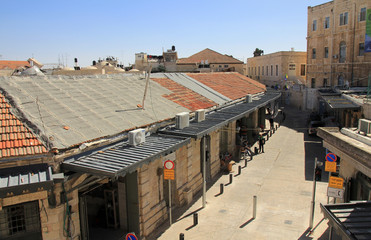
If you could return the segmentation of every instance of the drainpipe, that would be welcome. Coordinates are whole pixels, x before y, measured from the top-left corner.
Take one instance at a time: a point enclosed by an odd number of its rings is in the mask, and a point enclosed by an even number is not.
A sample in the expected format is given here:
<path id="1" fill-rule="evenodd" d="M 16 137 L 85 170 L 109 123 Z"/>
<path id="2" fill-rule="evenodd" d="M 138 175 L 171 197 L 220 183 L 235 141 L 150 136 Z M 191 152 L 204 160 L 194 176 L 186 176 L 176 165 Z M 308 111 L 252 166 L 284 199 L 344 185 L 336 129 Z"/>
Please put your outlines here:
<path id="1" fill-rule="evenodd" d="M 206 138 L 204 135 L 201 141 L 202 143 L 202 152 L 203 170 L 202 168 L 203 176 L 203 188 L 202 203 L 202 207 L 205 208 L 206 204 Z"/>

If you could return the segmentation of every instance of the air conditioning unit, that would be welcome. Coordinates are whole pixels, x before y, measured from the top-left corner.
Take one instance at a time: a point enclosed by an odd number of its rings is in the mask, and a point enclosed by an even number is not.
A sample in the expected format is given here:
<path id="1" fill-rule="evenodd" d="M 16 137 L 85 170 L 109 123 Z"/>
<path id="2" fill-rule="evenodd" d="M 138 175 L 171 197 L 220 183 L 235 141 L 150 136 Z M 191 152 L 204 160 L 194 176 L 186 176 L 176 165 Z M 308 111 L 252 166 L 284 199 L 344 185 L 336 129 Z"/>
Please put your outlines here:
<path id="1" fill-rule="evenodd" d="M 246 95 L 246 101 L 247 103 L 251 103 L 252 101 L 252 96 L 253 95 L 250 94 Z"/>
<path id="2" fill-rule="evenodd" d="M 132 146 L 136 146 L 141 144 L 145 142 L 145 129 L 137 129 L 129 132 L 128 136 L 129 140 L 129 144 Z"/>
<path id="3" fill-rule="evenodd" d="M 176 115 L 176 128 L 178 129 L 182 129 L 189 126 L 189 113 L 187 112 L 183 112 Z"/>
<path id="4" fill-rule="evenodd" d="M 363 132 L 365 135 L 370 134 L 371 134 L 371 121 L 366 119 L 359 119 L 358 129 L 358 133 Z"/>
<path id="5" fill-rule="evenodd" d="M 195 115 L 195 120 L 196 122 L 200 122 L 204 120 L 205 120 L 205 109 L 198 109 L 200 110 L 196 110 Z"/>

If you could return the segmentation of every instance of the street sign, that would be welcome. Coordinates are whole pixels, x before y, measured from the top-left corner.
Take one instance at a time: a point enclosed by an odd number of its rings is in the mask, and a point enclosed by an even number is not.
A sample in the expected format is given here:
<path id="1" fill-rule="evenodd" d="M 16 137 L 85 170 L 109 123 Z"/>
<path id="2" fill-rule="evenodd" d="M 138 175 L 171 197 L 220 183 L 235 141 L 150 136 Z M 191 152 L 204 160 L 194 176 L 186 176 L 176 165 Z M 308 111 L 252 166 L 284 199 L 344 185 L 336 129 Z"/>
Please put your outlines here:
<path id="1" fill-rule="evenodd" d="M 344 188 L 343 187 L 343 181 L 345 180 L 341 179 L 343 178 L 337 177 L 330 176 L 329 179 L 328 187 L 340 189 Z"/>
<path id="2" fill-rule="evenodd" d="M 344 195 L 344 191 L 345 190 L 336 188 L 328 187 L 327 196 L 330 197 L 339 198 L 343 198 Z"/>
<path id="3" fill-rule="evenodd" d="M 337 156 L 333 153 L 328 153 L 326 156 L 326 161 L 332 162 L 336 162 L 337 160 Z"/>
<path id="4" fill-rule="evenodd" d="M 125 240 L 138 240 L 138 239 L 135 234 L 131 233 L 128 233 L 126 236 Z"/>
<path id="5" fill-rule="evenodd" d="M 168 160 L 164 162 L 164 180 L 175 180 L 175 169 L 174 171 L 175 163 L 173 161 L 169 160 Z"/>
<path id="6" fill-rule="evenodd" d="M 335 162 L 326 161 L 325 164 L 325 171 L 330 172 L 336 172 L 337 168 L 336 170 L 337 166 L 337 163 Z"/>

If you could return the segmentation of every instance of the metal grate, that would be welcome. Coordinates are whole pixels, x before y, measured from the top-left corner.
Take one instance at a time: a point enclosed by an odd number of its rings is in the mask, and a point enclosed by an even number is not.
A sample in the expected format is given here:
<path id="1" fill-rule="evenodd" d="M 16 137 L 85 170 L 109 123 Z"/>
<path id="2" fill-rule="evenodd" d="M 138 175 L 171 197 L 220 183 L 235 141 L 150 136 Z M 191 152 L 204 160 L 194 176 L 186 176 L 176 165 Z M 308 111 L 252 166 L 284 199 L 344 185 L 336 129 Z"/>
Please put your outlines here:
<path id="1" fill-rule="evenodd" d="M 24 204 L 13 205 L 8 207 L 4 207 L 2 211 L 0 211 L 0 239 L 21 239 L 25 238 L 30 239 L 41 239 L 41 232 L 39 210 L 38 203 L 36 200 L 35 202 L 23 203 Z"/>

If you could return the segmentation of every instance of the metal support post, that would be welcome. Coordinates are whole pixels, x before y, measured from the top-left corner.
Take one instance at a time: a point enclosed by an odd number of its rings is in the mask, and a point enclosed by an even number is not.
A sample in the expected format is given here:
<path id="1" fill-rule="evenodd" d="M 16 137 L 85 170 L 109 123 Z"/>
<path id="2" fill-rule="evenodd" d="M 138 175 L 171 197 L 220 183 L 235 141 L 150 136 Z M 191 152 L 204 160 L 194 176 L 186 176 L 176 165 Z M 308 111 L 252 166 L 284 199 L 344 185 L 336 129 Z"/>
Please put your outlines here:
<path id="1" fill-rule="evenodd" d="M 198 213 L 194 213 L 193 216 L 193 218 L 194 224 L 192 225 L 196 226 L 198 223 Z"/>
<path id="2" fill-rule="evenodd" d="M 256 217 L 257 202 L 257 196 L 253 196 L 253 219 L 257 218 Z"/>
<path id="3" fill-rule="evenodd" d="M 184 234 L 182 233 L 180 233 L 179 238 L 179 240 L 184 240 Z"/>
<path id="4" fill-rule="evenodd" d="M 245 159 L 245 166 L 243 167 L 247 167 L 247 159 Z M 250 159 L 251 161 L 252 159 L 252 155 Z"/>
<path id="5" fill-rule="evenodd" d="M 172 224 L 172 203 L 171 198 L 172 200 L 171 195 L 171 181 L 169 178 L 168 182 L 169 186 L 169 221 L 171 227 Z"/>
<path id="6" fill-rule="evenodd" d="M 241 166 L 238 166 L 238 175 L 242 174 L 241 173 Z"/>
<path id="7" fill-rule="evenodd" d="M 229 174 L 229 184 L 232 184 L 233 180 L 233 174 Z"/>
<path id="8" fill-rule="evenodd" d="M 202 207 L 205 208 L 206 206 L 206 137 L 203 137 L 202 140 L 202 147 L 203 165 L 203 170 L 202 168 L 203 174 L 203 188 L 202 203 Z"/>
<path id="9" fill-rule="evenodd" d="M 224 184 L 221 183 L 220 186 L 220 195 L 224 193 Z"/>
<path id="10" fill-rule="evenodd" d="M 317 158 L 315 158 L 314 168 L 313 175 L 313 190 L 312 195 L 311 208 L 310 217 L 309 228 L 312 229 L 313 227 L 314 216 L 315 204 L 315 200 L 316 184 L 316 179 L 315 174 L 317 166 Z"/>

